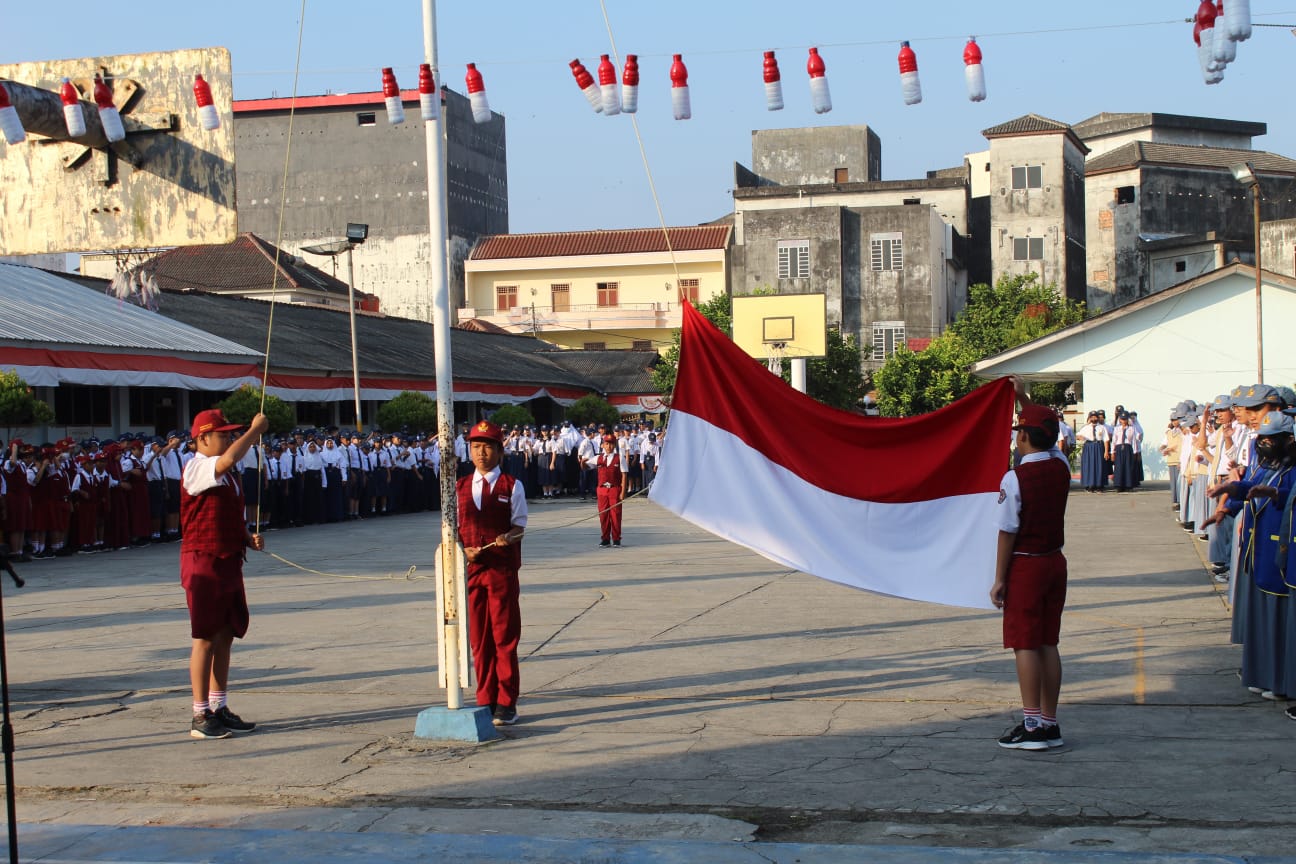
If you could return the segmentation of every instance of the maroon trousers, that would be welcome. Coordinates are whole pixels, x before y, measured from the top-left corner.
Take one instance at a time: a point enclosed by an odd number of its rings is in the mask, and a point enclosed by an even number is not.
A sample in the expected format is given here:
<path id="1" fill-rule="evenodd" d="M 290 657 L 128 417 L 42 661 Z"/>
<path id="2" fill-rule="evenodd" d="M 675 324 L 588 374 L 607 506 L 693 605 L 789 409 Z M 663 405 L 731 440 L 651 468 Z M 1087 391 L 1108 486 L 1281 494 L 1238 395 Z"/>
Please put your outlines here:
<path id="1" fill-rule="evenodd" d="M 516 705 L 520 682 L 517 652 L 521 629 L 519 576 L 517 570 L 485 569 L 471 575 L 468 584 L 468 599 L 469 631 L 477 684 L 477 705 L 482 706 L 500 705 L 511 707 Z"/>
<path id="2" fill-rule="evenodd" d="M 622 506 L 619 500 L 620 494 L 620 485 L 612 488 L 606 488 L 600 487 L 597 491 L 597 497 L 602 541 L 611 540 L 617 542 L 621 541 L 622 511 Z"/>

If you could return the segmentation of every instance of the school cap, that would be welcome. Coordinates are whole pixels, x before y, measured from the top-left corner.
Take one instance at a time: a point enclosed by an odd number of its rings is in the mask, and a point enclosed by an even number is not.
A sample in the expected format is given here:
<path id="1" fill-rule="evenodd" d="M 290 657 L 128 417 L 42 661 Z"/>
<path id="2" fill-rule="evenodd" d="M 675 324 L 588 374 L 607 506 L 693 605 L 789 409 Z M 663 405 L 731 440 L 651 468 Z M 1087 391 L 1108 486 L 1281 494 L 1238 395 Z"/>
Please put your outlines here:
<path id="1" fill-rule="evenodd" d="M 1212 401 L 1212 410 L 1217 411 L 1230 410 L 1233 406 L 1231 394 L 1221 394 Z"/>
<path id="2" fill-rule="evenodd" d="M 1018 429 L 1033 427 L 1054 435 L 1058 433 L 1058 422 L 1055 412 L 1051 408 L 1033 403 L 1029 403 L 1023 406 L 1018 415 L 1018 423 L 1012 427 Z"/>
<path id="3" fill-rule="evenodd" d="M 1284 410 L 1296 407 L 1296 391 L 1289 387 L 1279 385 L 1275 387 L 1276 392 L 1285 405 Z"/>
<path id="4" fill-rule="evenodd" d="M 503 437 L 502 432 L 499 426 L 489 421 L 483 420 L 473 426 L 467 437 L 469 441 L 480 440 L 485 440 L 493 442 L 503 447 Z"/>
<path id="5" fill-rule="evenodd" d="M 1294 427 L 1293 418 L 1288 414 L 1280 412 L 1269 412 L 1261 421 L 1257 430 L 1257 435 L 1262 436 L 1276 435 L 1285 433 L 1292 434 Z"/>
<path id="6" fill-rule="evenodd" d="M 1277 392 L 1272 386 L 1261 384 L 1256 384 L 1237 388 L 1231 393 L 1233 405 L 1248 408 L 1256 408 L 1272 400 L 1276 404 L 1279 400 Z"/>
<path id="7" fill-rule="evenodd" d="M 242 428 L 242 424 L 231 424 L 224 416 L 220 409 L 210 409 L 199 412 L 195 417 L 190 431 L 191 437 L 196 438 L 201 435 L 212 432 L 222 432 L 231 431 Z"/>

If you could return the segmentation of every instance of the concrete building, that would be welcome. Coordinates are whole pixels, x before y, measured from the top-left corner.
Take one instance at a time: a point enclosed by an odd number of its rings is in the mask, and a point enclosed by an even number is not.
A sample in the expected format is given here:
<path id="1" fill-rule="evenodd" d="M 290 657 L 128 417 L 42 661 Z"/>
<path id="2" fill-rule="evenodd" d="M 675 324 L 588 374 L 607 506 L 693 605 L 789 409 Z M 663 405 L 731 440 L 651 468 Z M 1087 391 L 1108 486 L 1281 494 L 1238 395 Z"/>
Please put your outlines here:
<path id="1" fill-rule="evenodd" d="M 991 144 L 986 152 L 968 155 L 970 185 L 985 195 L 974 210 L 979 218 L 969 229 L 979 245 L 988 243 L 992 279 L 1034 272 L 1040 275 L 1042 284 L 1055 284 L 1069 300 L 1086 300 L 1085 164 L 1088 149 L 1068 124 L 1035 114 L 1029 114 L 982 131 Z"/>
<path id="2" fill-rule="evenodd" d="M 864 352 L 866 369 L 878 367 L 897 347 L 938 335 L 966 303 L 967 273 L 962 259 L 969 212 L 966 176 L 880 181 L 880 143 L 871 129 L 861 126 L 761 131 L 753 132 L 753 163 L 760 171 L 735 164 L 734 241 L 730 282 L 736 295 L 771 289 L 779 293 L 825 293 L 828 325 L 856 338 Z"/>
<path id="3" fill-rule="evenodd" d="M 1296 219 L 1281 219 L 1261 223 L 1261 247 L 1262 265 L 1264 269 L 1287 276 L 1296 277 Z"/>
<path id="4" fill-rule="evenodd" d="M 1109 416 L 1117 404 L 1138 412 L 1147 437 L 1142 451 L 1145 468 L 1154 480 L 1168 475 L 1156 448 L 1172 407 L 1184 398 L 1204 399 L 1256 380 L 1255 331 L 1255 270 L 1236 262 L 1158 293 L 1132 301 L 1104 315 L 1094 317 L 983 360 L 973 368 L 978 377 L 989 379 L 1012 373 L 1031 381 L 1076 381 L 1082 419 L 1088 410 L 1105 408 Z M 1291 321 L 1296 320 L 1296 280 L 1264 270 L 1262 276 L 1265 381 L 1278 383 L 1296 381 L 1296 342 L 1287 337 Z M 1210 338 L 1218 334 L 1235 334 L 1236 340 Z"/>
<path id="5" fill-rule="evenodd" d="M 1229 166 L 1250 161 L 1261 183 L 1262 220 L 1296 216 L 1290 188 L 1296 175 L 1296 161 L 1271 153 L 1250 149 L 1253 136 L 1265 133 L 1264 123 L 1160 114 L 1103 114 L 1084 120 L 1073 128 L 1094 150 L 1085 164 L 1086 242 L 1088 253 L 1088 304 L 1095 310 L 1110 309 L 1199 275 L 1235 256 L 1253 262 L 1254 232 L 1250 191 L 1236 183 Z"/>
<path id="6" fill-rule="evenodd" d="M 467 303 L 458 310 L 458 323 L 478 322 L 514 333 L 527 333 L 564 348 L 661 350 L 673 343 L 673 331 L 681 326 L 680 296 L 699 303 L 728 292 L 728 259 L 732 230 L 727 223 L 669 228 L 669 244 L 662 229 L 633 229 L 487 236 L 478 241 L 465 264 Z"/>
<path id="7" fill-rule="evenodd" d="M 235 101 L 233 108 L 238 165 L 237 205 L 240 230 L 277 242 L 285 157 L 288 147 L 288 186 L 283 218 L 282 248 L 300 254 L 303 247 L 342 237 L 349 222 L 369 225 L 368 240 L 353 250 L 357 290 L 377 295 L 387 313 L 431 321 L 431 302 L 427 291 L 430 250 L 424 124 L 418 120 L 418 91 L 402 91 L 408 121 L 399 125 L 388 124 L 381 92 L 298 97 L 288 140 L 290 98 Z M 463 303 L 463 261 L 477 237 L 508 231 L 507 161 L 504 117 L 496 113 L 486 125 L 473 123 L 467 98 L 443 87 L 442 94 L 446 134 L 447 211 L 452 303 L 457 307 Z"/>

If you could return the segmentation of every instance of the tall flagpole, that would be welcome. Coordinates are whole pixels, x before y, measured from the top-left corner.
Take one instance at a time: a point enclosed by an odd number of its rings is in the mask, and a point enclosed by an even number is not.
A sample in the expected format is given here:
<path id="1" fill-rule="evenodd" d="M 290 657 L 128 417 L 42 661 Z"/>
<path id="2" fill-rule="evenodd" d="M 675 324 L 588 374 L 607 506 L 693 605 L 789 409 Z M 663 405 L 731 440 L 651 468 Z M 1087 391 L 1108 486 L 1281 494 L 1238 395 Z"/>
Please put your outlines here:
<path id="1" fill-rule="evenodd" d="M 454 412 L 448 272 L 445 168 L 443 143 L 445 112 L 438 110 L 437 119 L 425 121 L 430 246 L 430 291 L 432 303 L 437 400 L 438 445 L 441 453 L 440 485 L 442 512 L 440 555 L 443 601 L 437 623 L 441 629 L 448 710 L 458 710 L 464 705 L 460 685 L 459 652 L 460 628 L 465 625 L 458 598 L 465 596 L 458 543 L 453 438 L 452 430 Z M 442 81 L 437 60 L 435 0 L 422 0 L 425 62 L 430 65 L 435 85 L 434 98 L 439 100 Z"/>

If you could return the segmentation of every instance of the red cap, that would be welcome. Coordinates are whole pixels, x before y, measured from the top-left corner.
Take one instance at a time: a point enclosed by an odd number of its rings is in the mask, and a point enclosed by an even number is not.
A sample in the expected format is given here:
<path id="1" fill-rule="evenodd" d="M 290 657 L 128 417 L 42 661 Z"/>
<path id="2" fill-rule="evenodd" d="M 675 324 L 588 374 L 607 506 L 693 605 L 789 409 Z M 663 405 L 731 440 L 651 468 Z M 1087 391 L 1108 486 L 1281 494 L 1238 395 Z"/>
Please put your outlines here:
<path id="1" fill-rule="evenodd" d="M 628 86 L 637 86 L 639 83 L 639 71 L 637 61 L 637 55 L 633 54 L 627 54 L 625 63 L 622 83 Z"/>
<path id="2" fill-rule="evenodd" d="M 610 59 L 609 55 L 605 54 L 600 56 L 600 62 L 598 68 L 598 77 L 600 85 L 612 85 L 616 84 L 616 70 Z"/>
<path id="3" fill-rule="evenodd" d="M 93 96 L 98 108 L 102 110 L 111 109 L 115 108 L 113 100 L 112 94 L 102 77 L 96 73 L 94 80 Z"/>
<path id="4" fill-rule="evenodd" d="M 475 63 L 467 63 L 466 88 L 469 94 L 485 91 L 483 75 L 477 70 Z"/>
<path id="5" fill-rule="evenodd" d="M 1047 433 L 1054 434 L 1058 431 L 1058 422 L 1056 414 L 1052 408 L 1033 403 L 1028 403 L 1022 407 L 1018 414 L 1018 422 L 1012 428 L 1017 429 L 1029 427 L 1039 428 Z"/>
<path id="6" fill-rule="evenodd" d="M 430 94 L 435 92 L 435 83 L 430 64 L 424 63 L 419 65 L 419 85 L 418 89 L 421 94 Z"/>
<path id="7" fill-rule="evenodd" d="M 214 432 L 224 432 L 243 428 L 243 424 L 233 424 L 228 422 L 220 409 L 209 409 L 198 413 L 195 417 L 191 429 L 191 437 L 196 438 L 203 434 Z"/>
<path id="8" fill-rule="evenodd" d="M 69 106 L 78 104 L 80 98 L 80 94 L 71 83 L 69 79 L 65 77 L 62 81 L 60 88 L 60 95 L 61 101 L 64 106 Z"/>
<path id="9" fill-rule="evenodd" d="M 473 426 L 468 436 L 468 441 L 481 440 L 489 440 L 503 447 L 503 436 L 502 431 L 499 426 L 489 421 L 483 420 Z"/>
<path id="10" fill-rule="evenodd" d="M 826 69 L 825 64 L 816 47 L 810 47 L 807 63 L 807 71 L 810 78 L 825 77 Z"/>
<path id="11" fill-rule="evenodd" d="M 1210 0 L 1202 0 L 1195 15 L 1195 22 L 1202 25 L 1202 29 L 1213 28 L 1218 14 L 1215 4 Z"/>
<path id="12" fill-rule="evenodd" d="M 579 88 L 583 90 L 594 83 L 594 79 L 583 64 L 578 58 L 569 63 L 574 77 Z"/>
<path id="13" fill-rule="evenodd" d="M 200 107 L 205 107 L 213 104 L 213 100 L 209 84 L 205 80 L 201 74 L 195 74 L 195 78 L 193 87 L 194 91 L 196 104 Z"/>
<path id="14" fill-rule="evenodd" d="M 672 83 L 672 87 L 687 87 L 688 74 L 687 70 L 680 54 L 674 54 L 673 61 L 670 70 L 670 78 Z"/>
<path id="15" fill-rule="evenodd" d="M 384 98 L 388 98 L 400 95 L 400 90 L 392 67 L 383 67 L 381 71 L 381 79 Z"/>
<path id="16" fill-rule="evenodd" d="M 975 37 L 970 37 L 964 49 L 963 58 L 966 65 L 974 65 L 982 63 L 982 54 L 975 40 Z"/>
<path id="17" fill-rule="evenodd" d="M 763 78 L 766 83 L 771 83 L 780 81 L 780 74 L 776 58 L 774 51 L 765 51 L 763 63 Z"/>
<path id="18" fill-rule="evenodd" d="M 917 72 L 918 70 L 915 52 L 911 49 L 908 41 L 902 41 L 898 57 L 899 69 L 901 73 Z"/>

